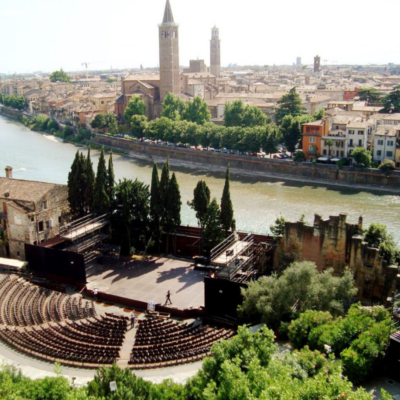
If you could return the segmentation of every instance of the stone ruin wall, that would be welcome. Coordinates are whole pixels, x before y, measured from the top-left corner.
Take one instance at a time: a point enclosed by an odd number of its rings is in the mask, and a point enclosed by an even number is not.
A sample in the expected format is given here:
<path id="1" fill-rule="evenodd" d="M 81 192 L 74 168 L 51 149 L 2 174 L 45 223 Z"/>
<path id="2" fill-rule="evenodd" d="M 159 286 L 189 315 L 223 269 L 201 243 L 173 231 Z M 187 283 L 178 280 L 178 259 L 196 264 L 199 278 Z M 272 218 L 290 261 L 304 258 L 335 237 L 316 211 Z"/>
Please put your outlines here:
<path id="1" fill-rule="evenodd" d="M 375 298 L 384 301 L 394 288 L 397 272 L 397 266 L 389 266 L 383 261 L 378 249 L 368 247 L 362 238 L 363 227 L 361 216 L 357 224 L 346 223 L 347 214 L 342 213 L 338 216 L 331 216 L 327 219 L 323 219 L 320 215 L 315 215 L 313 227 L 308 225 L 301 221 L 285 223 L 285 235 L 279 240 L 274 261 L 274 267 L 275 271 L 281 271 L 294 261 L 311 261 L 315 263 L 320 271 L 330 268 L 334 270 L 335 275 L 342 275 L 347 266 L 353 271 L 358 291 L 357 296 L 361 299 L 368 299 Z"/>

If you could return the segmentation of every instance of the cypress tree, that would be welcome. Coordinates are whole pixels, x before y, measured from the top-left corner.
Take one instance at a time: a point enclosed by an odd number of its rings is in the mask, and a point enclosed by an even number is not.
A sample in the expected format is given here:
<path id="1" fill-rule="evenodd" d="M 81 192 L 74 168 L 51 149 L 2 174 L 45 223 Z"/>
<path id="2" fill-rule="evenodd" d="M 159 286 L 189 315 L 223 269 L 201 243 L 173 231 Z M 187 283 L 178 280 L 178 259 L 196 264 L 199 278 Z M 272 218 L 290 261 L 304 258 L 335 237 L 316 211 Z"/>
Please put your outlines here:
<path id="1" fill-rule="evenodd" d="M 195 210 L 196 216 L 199 221 L 200 226 L 203 227 L 204 223 L 204 218 L 207 212 L 210 201 L 210 190 L 204 181 L 200 180 L 197 184 L 194 190 L 194 197 L 192 201 L 187 203 L 191 208 Z"/>
<path id="2" fill-rule="evenodd" d="M 95 185 L 95 174 L 93 168 L 93 164 L 90 157 L 90 145 L 88 148 L 88 152 L 85 165 L 85 202 L 86 210 L 90 211 L 90 213 L 93 209 L 94 183 Z"/>
<path id="3" fill-rule="evenodd" d="M 68 199 L 70 207 L 71 213 L 74 215 L 78 215 L 79 212 L 77 190 L 78 192 L 77 181 L 77 174 L 79 166 L 80 157 L 79 156 L 79 151 L 77 151 L 73 162 L 71 166 L 71 169 L 68 175 Z"/>
<path id="4" fill-rule="evenodd" d="M 169 212 L 167 204 L 169 186 L 170 182 L 170 176 L 169 178 L 170 173 L 169 162 L 167 158 L 162 169 L 161 178 L 159 188 L 160 203 L 161 207 L 160 220 L 161 226 L 163 231 L 165 231 L 168 219 L 168 212 Z"/>
<path id="5" fill-rule="evenodd" d="M 97 170 L 97 174 L 95 184 L 93 206 L 94 211 L 100 214 L 103 214 L 109 212 L 110 206 L 110 200 L 108 196 L 106 191 L 107 181 L 107 172 L 104 154 L 104 148 L 102 148 L 100 156 Z"/>
<path id="6" fill-rule="evenodd" d="M 182 201 L 181 203 L 181 198 L 179 186 L 176 177 L 174 172 L 169 183 L 167 203 L 168 211 L 168 215 L 167 228 L 166 230 L 168 234 L 167 241 L 167 253 L 168 249 L 169 235 L 171 233 L 175 233 L 177 229 L 181 224 L 181 214 L 180 216 Z M 176 245 L 176 240 L 174 242 Z"/>
<path id="7" fill-rule="evenodd" d="M 151 188 L 150 209 L 150 213 L 152 229 L 159 252 L 160 241 L 162 232 L 161 233 L 160 218 L 162 210 L 162 206 L 160 196 L 160 182 L 159 180 L 157 164 L 154 163 L 152 174 Z"/>
<path id="8" fill-rule="evenodd" d="M 226 173 L 225 183 L 221 200 L 221 224 L 225 232 L 226 237 L 227 233 L 230 229 L 235 230 L 235 225 L 233 207 L 230 195 L 230 170 L 228 165 Z"/>
<path id="9" fill-rule="evenodd" d="M 110 203 L 111 207 L 113 207 L 113 205 L 115 197 L 115 176 L 114 172 L 113 165 L 112 151 L 111 151 L 108 163 L 107 177 L 107 181 L 106 190 Z"/>
<path id="10" fill-rule="evenodd" d="M 85 206 L 86 178 L 86 159 L 82 152 L 80 153 L 78 165 L 76 185 L 77 189 L 77 196 L 78 214 L 81 218 L 85 213 Z"/>
<path id="11" fill-rule="evenodd" d="M 209 255 L 211 249 L 220 243 L 223 239 L 223 233 L 221 227 L 221 214 L 219 206 L 215 198 L 214 198 L 208 207 L 207 211 L 204 217 L 204 226 L 203 243 L 204 249 L 207 255 Z"/>

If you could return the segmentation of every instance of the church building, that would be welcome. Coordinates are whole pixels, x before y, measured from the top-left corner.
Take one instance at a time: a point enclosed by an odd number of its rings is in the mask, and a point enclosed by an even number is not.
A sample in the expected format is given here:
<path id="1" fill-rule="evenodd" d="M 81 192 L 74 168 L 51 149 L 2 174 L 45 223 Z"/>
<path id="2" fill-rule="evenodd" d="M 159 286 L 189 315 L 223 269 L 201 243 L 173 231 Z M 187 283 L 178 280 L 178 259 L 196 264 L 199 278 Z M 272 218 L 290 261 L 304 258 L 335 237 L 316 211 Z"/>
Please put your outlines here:
<path id="1" fill-rule="evenodd" d="M 122 95 L 117 99 L 115 106 L 115 112 L 119 120 L 122 122 L 125 109 L 132 95 L 140 95 L 146 106 L 146 115 L 149 120 L 160 117 L 162 109 L 162 103 L 165 97 L 168 93 L 172 93 L 186 102 L 192 97 L 199 96 L 206 100 L 212 99 L 217 92 L 217 88 L 216 76 L 211 73 L 202 70 L 196 73 L 190 73 L 180 72 L 179 59 L 179 26 L 174 20 L 171 5 L 169 0 L 167 0 L 165 8 L 163 20 L 159 27 L 159 57 L 160 73 L 147 73 L 129 74 L 121 80 Z M 218 51 L 217 56 L 212 59 L 217 67 L 216 71 L 219 71 L 219 34 L 217 35 Z M 218 29 L 214 27 L 213 32 Z"/>

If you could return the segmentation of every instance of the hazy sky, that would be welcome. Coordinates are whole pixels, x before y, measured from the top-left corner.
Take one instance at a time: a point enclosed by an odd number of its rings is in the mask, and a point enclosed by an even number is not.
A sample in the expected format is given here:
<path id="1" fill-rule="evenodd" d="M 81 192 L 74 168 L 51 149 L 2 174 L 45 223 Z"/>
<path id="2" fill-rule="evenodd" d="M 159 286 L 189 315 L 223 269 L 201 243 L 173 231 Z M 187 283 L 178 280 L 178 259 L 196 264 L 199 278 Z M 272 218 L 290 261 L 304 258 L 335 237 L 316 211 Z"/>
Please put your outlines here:
<path id="1" fill-rule="evenodd" d="M 255 0 L 171 0 L 175 21 L 180 24 L 180 65 L 188 65 L 190 59 L 204 59 L 209 66 L 209 41 L 214 23 L 220 28 L 223 67 L 229 63 L 266 65 L 279 64 L 292 64 L 298 56 L 302 57 L 303 64 L 311 63 L 314 55 L 318 54 L 328 62 L 359 64 L 400 62 L 400 50 L 397 18 L 400 14 L 400 0 L 382 0 L 375 2 L 368 0 L 336 0 L 332 1 L 306 0 L 283 0 L 277 1 Z M 166 0 L 4 0 L 0 0 L 0 30 L 2 37 L 0 48 L 0 73 L 43 71 L 50 72 L 61 67 L 66 71 L 84 70 L 83 62 L 91 62 L 90 69 L 123 68 L 158 66 L 158 25 L 162 20 Z"/>

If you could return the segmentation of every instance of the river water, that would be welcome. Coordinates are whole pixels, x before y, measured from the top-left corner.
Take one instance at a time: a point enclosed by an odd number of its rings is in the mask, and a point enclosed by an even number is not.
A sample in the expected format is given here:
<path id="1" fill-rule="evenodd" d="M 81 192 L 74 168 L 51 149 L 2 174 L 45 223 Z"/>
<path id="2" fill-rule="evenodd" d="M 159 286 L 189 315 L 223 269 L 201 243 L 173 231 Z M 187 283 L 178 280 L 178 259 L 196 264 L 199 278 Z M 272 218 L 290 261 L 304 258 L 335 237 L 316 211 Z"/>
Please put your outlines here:
<path id="1" fill-rule="evenodd" d="M 313 222 L 314 213 L 318 213 L 325 217 L 343 212 L 348 213 L 348 222 L 357 222 L 359 215 L 363 216 L 365 229 L 372 222 L 384 223 L 399 244 L 400 242 L 400 197 L 376 192 L 330 186 L 326 187 L 302 182 L 286 182 L 277 179 L 250 176 L 232 171 L 231 176 L 231 194 L 238 230 L 256 233 L 265 234 L 269 232 L 269 227 L 281 213 L 287 220 L 296 221 L 304 214 L 307 222 Z M 8 165 L 13 167 L 14 178 L 65 184 L 72 161 L 78 148 L 71 144 L 66 144 L 55 137 L 34 132 L 20 124 L 0 116 L 0 176 L 5 176 L 4 168 Z M 187 201 L 192 199 L 194 187 L 199 179 L 205 180 L 210 188 L 212 196 L 220 200 L 224 183 L 224 171 L 212 172 L 199 166 L 193 167 L 171 165 L 171 170 L 176 173 L 182 196 L 182 224 L 196 226 L 195 212 L 186 205 Z M 152 163 L 148 161 L 114 155 L 114 169 L 117 180 L 125 178 L 141 180 L 149 185 L 151 181 Z M 96 169 L 99 154 L 97 151 L 92 151 L 92 159 Z"/>

